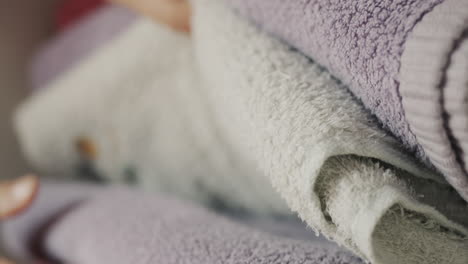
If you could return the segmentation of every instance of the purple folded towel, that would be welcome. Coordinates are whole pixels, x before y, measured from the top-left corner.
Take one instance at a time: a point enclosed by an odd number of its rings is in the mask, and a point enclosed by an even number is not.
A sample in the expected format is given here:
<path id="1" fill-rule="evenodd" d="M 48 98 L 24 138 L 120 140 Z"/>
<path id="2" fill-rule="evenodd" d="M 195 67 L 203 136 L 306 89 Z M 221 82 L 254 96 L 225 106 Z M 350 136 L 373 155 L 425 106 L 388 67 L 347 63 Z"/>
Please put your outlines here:
<path id="1" fill-rule="evenodd" d="M 46 184 L 40 193 L 38 201 L 24 215 L 3 225 L 4 237 L 11 252 L 23 257 L 28 255 L 28 249 L 25 245 L 37 228 L 78 201 L 82 201 L 81 206 L 75 206 L 51 226 L 48 234 L 43 241 L 48 253 L 67 263 L 96 264 L 108 263 L 119 264 L 136 263 L 140 264 L 159 263 L 175 264 L 190 263 L 210 264 L 221 263 L 259 263 L 272 264 L 279 263 L 340 264 L 362 264 L 363 262 L 346 251 L 327 241 L 314 238 L 308 241 L 286 238 L 257 230 L 263 224 L 257 221 L 254 227 L 250 227 L 196 206 L 190 203 L 156 195 L 150 195 L 124 189 L 100 188 L 78 185 Z M 274 226 L 288 225 L 277 221 Z M 273 221 L 267 221 L 270 227 Z M 310 232 L 304 228 L 303 233 Z"/>
<path id="2" fill-rule="evenodd" d="M 382 1 L 316 0 L 226 0 L 243 14 L 249 17 L 266 29 L 289 43 L 327 68 L 337 77 L 349 86 L 351 91 L 375 114 L 385 127 L 403 142 L 411 152 L 415 153 L 421 160 L 432 164 L 442 172 L 450 183 L 468 200 L 468 107 L 467 103 L 468 89 L 468 0 L 386 0 Z"/>

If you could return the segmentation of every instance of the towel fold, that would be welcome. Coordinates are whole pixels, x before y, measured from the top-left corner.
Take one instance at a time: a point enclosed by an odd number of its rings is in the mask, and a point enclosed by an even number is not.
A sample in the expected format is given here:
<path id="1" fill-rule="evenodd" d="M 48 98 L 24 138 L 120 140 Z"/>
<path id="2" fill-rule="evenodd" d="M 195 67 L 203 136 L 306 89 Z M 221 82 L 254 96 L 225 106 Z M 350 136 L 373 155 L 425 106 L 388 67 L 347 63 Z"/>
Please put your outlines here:
<path id="1" fill-rule="evenodd" d="M 295 222 L 281 221 L 266 221 L 254 218 L 244 218 L 257 224 L 248 226 L 237 219 L 219 215 L 191 203 L 160 195 L 150 195 L 123 188 L 104 188 L 88 185 L 43 182 L 38 199 L 25 214 L 2 225 L 3 239 L 10 253 L 30 264 L 34 257 L 29 246 L 36 235 L 46 224 L 48 229 L 42 237 L 42 245 L 46 252 L 64 263 L 78 263 L 93 264 L 110 263 L 121 264 L 136 263 L 140 264 L 155 263 L 179 264 L 183 263 L 202 264 L 229 263 L 269 263 L 358 264 L 364 263 L 345 250 L 321 238 L 318 238 L 305 227 L 296 227 Z M 307 239 L 286 238 L 276 234 L 262 231 L 267 223 L 267 229 L 287 230 L 296 229 L 303 233 L 310 233 Z"/>
<path id="2" fill-rule="evenodd" d="M 48 89 L 32 98 L 22 106 L 17 117 L 17 127 L 26 155 L 41 169 L 66 173 L 81 163 L 75 142 L 83 137 L 96 146 L 92 162 L 96 170 L 106 178 L 121 181 L 131 175 L 141 185 L 154 190 L 169 191 L 184 197 L 212 204 L 241 208 L 260 213 L 289 214 L 291 208 L 313 228 L 375 264 L 400 263 L 466 263 L 468 259 L 468 246 L 466 226 L 466 205 L 439 176 L 431 173 L 405 153 L 399 143 L 380 129 L 379 125 L 338 81 L 312 61 L 242 19 L 217 0 L 198 0 L 194 3 L 193 41 L 148 21 L 140 20 L 113 42 L 50 85 Z"/>
<path id="3" fill-rule="evenodd" d="M 433 208 L 440 210 L 450 203 L 458 204 L 458 208 L 451 212 L 444 212 L 447 217 L 456 218 L 466 226 L 466 204 L 454 193 L 435 182 L 414 177 L 422 174 L 403 163 L 412 161 L 399 150 L 398 145 L 381 131 L 369 116 L 329 74 L 280 42 L 269 37 L 231 14 L 217 1 L 206 0 L 195 3 L 194 34 L 195 53 L 214 106 L 224 132 L 239 147 L 245 142 L 244 155 L 248 155 L 258 162 L 270 178 L 274 186 L 293 209 L 310 225 L 374 263 L 465 263 L 468 259 L 468 255 L 459 254 L 458 247 L 468 249 L 464 228 L 458 229 Z M 392 168 L 388 164 L 411 171 L 413 176 Z M 441 196 L 436 197 L 427 189 L 436 188 Z M 204 3 L 212 8 L 204 8 Z M 429 245 L 438 245 L 436 249 Z"/>
<path id="4" fill-rule="evenodd" d="M 439 169 L 464 198 L 468 201 L 468 175 L 467 171 L 468 151 L 468 114 L 466 101 L 468 88 L 467 61 L 468 2 L 464 0 L 403 0 L 381 1 L 329 1 L 323 0 L 311 1 L 293 0 L 289 1 L 275 0 L 227 0 L 231 5 L 258 23 L 264 28 L 278 36 L 312 58 L 349 86 L 350 90 L 376 115 L 383 125 L 404 143 L 408 150 L 414 153 L 423 161 L 429 162 Z"/>

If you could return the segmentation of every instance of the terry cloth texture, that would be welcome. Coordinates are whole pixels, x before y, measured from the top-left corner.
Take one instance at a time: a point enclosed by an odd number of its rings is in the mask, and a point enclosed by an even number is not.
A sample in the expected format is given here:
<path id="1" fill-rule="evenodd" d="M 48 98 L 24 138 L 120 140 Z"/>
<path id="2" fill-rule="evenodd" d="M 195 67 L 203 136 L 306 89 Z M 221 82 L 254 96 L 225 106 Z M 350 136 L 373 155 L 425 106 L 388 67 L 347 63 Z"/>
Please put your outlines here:
<path id="1" fill-rule="evenodd" d="M 51 82 L 55 77 L 68 71 L 87 56 L 91 56 L 93 52 L 105 43 L 110 41 L 135 20 L 136 15 L 127 9 L 108 4 L 87 15 L 86 19 L 78 21 L 74 24 L 48 42 L 43 47 L 32 60 L 30 68 L 30 79 L 31 85 L 34 90 L 41 88 Z"/>
<path id="2" fill-rule="evenodd" d="M 159 263 L 175 264 L 190 263 L 210 264 L 225 263 L 265 263 L 362 264 L 363 262 L 345 250 L 315 235 L 303 225 L 300 229 L 303 234 L 309 233 L 307 240 L 282 237 L 276 233 L 264 233 L 264 224 L 268 225 L 267 229 L 285 230 L 298 229 L 295 224 L 287 221 L 263 221 L 266 219 L 246 218 L 251 222 L 256 221 L 255 225 L 247 226 L 234 219 L 219 215 L 190 203 L 158 195 L 143 194 L 128 190 L 113 188 L 99 188 L 74 184 L 47 183 L 42 185 L 38 199 L 26 213 L 5 223 L 2 228 L 5 234 L 3 238 L 11 253 L 19 259 L 30 262 L 33 258 L 27 245 L 39 228 L 48 222 L 55 223 L 48 226 L 48 235 L 43 237 L 42 241 L 49 254 L 59 258 L 65 263 L 84 263 L 88 264 L 115 263 L 136 263 L 140 264 Z M 60 211 L 67 211 L 60 218 L 56 218 Z"/>
<path id="3" fill-rule="evenodd" d="M 403 183 L 407 180 L 415 177 L 387 167 L 386 163 L 401 168 L 412 169 L 400 161 L 411 161 L 398 154 L 398 146 L 377 128 L 376 124 L 347 92 L 345 87 L 341 86 L 322 69 L 280 42 L 271 38 L 238 17 L 227 11 L 221 2 L 213 0 L 195 0 L 193 36 L 197 60 L 206 89 L 222 132 L 244 155 L 256 160 L 270 178 L 273 185 L 292 208 L 311 226 L 316 228 L 332 239 L 350 248 L 373 263 L 465 263 L 468 259 L 468 254 L 458 252 L 456 248 L 468 249 L 465 229 L 448 221 L 431 206 L 442 208 L 450 202 L 437 205 L 431 200 L 436 199 L 431 192 L 423 195 L 424 190 L 438 183 L 426 183 L 420 178 L 417 183 Z M 459 205 L 459 221 L 466 225 L 466 206 L 462 201 Z M 447 191 L 448 201 L 457 201 L 457 195 Z M 440 194 L 447 192 L 439 185 Z M 423 202 L 417 202 L 423 197 L 430 199 Z M 384 162 L 376 162 L 373 158 Z"/>
<path id="4" fill-rule="evenodd" d="M 405 154 L 398 143 L 382 131 L 377 123 L 353 98 L 347 90 L 320 67 L 281 42 L 270 37 L 230 11 L 222 2 L 214 0 L 194 0 L 193 41 L 144 20 L 140 21 L 104 49 L 52 83 L 49 88 L 24 104 L 18 115 L 17 123 L 20 136 L 26 154 L 39 168 L 56 172 L 69 171 L 81 163 L 74 144 L 77 138 L 86 137 L 95 143 L 97 152 L 93 164 L 103 176 L 114 180 L 125 179 L 131 166 L 141 186 L 166 191 L 204 202 L 221 201 L 229 206 L 246 208 L 253 211 L 288 214 L 289 210 L 270 186 L 270 182 L 294 211 L 313 228 L 374 263 L 466 263 L 468 256 L 455 250 L 468 248 L 465 229 L 451 220 L 466 225 L 466 207 L 438 176 L 426 171 Z"/>
<path id="5" fill-rule="evenodd" d="M 464 198 L 468 200 L 468 175 L 467 171 L 468 151 L 468 113 L 466 104 L 468 87 L 468 78 L 466 72 L 466 63 L 468 56 L 468 50 L 464 48 L 468 29 L 468 2 L 464 0 L 436 0 L 336 1 L 318 0 L 314 1 L 294 0 L 287 1 L 277 0 L 227 0 L 231 5 L 266 29 L 312 58 L 349 86 L 350 90 L 375 114 L 384 126 L 403 142 L 407 149 L 424 161 L 430 161 L 460 193 Z"/>

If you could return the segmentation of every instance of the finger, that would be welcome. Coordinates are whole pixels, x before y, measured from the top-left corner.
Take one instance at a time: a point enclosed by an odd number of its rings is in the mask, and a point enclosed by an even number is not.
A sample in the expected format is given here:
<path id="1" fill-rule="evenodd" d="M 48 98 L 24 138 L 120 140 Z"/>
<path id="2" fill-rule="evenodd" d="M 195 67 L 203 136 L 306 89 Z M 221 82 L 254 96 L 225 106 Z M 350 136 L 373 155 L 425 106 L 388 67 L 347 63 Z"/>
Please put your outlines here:
<path id="1" fill-rule="evenodd" d="M 0 258 L 0 264 L 15 264 L 13 262 L 5 258 Z"/>
<path id="2" fill-rule="evenodd" d="M 8 218 L 12 217 L 20 213 L 30 205 L 33 201 L 38 191 L 39 185 L 39 181 L 37 176 L 33 175 L 27 175 L 14 180 L 6 181 L 0 181 L 0 220 L 4 220 Z"/>

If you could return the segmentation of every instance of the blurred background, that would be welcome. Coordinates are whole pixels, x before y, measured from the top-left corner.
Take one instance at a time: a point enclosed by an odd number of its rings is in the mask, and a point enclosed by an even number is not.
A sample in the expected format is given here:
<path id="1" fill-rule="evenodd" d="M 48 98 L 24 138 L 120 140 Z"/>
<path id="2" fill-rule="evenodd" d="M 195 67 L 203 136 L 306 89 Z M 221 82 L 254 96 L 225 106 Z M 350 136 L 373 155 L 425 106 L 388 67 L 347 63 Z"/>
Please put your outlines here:
<path id="1" fill-rule="evenodd" d="M 52 13 L 58 2 L 57 0 L 0 0 L 0 114 L 0 165 L 2 169 L 1 178 L 18 176 L 28 172 L 28 168 L 20 153 L 13 131 L 12 124 L 12 113 L 14 108 L 28 92 L 28 80 L 26 76 L 28 70 L 27 64 L 31 56 L 52 31 L 53 18 Z"/>

